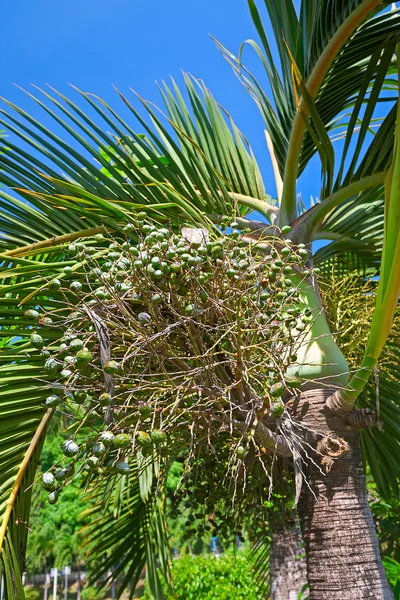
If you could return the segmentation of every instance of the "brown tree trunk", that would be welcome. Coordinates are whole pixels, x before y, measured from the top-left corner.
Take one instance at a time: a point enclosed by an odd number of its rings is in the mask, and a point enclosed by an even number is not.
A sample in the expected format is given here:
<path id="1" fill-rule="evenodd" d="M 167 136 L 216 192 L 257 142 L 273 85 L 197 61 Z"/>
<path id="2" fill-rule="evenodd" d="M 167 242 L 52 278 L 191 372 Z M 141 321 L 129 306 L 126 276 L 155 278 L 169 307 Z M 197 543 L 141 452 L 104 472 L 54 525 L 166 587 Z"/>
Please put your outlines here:
<path id="1" fill-rule="evenodd" d="M 306 575 L 306 563 L 301 538 L 301 532 L 296 522 L 286 526 L 283 522 L 280 526 L 276 526 L 272 534 L 272 541 L 270 555 L 270 600 L 296 600 L 307 580 Z"/>
<path id="2" fill-rule="evenodd" d="M 325 400 L 335 391 L 327 388 L 303 392 L 300 399 L 290 402 L 293 416 L 305 426 L 316 433 L 308 433 L 308 441 L 314 448 L 318 447 L 319 452 L 312 452 L 308 446 L 304 448 L 310 458 L 304 457 L 308 464 L 304 469 L 304 476 L 307 482 L 303 481 L 299 512 L 307 560 L 307 572 L 310 591 L 310 600 L 356 600 L 369 598 L 375 600 L 394 600 L 382 565 L 375 527 L 367 499 L 367 490 L 362 462 L 358 431 L 346 422 L 346 418 L 325 408 Z M 348 444 L 348 450 L 335 458 L 335 452 L 345 449 Z M 335 445 L 333 438 L 344 440 Z"/>

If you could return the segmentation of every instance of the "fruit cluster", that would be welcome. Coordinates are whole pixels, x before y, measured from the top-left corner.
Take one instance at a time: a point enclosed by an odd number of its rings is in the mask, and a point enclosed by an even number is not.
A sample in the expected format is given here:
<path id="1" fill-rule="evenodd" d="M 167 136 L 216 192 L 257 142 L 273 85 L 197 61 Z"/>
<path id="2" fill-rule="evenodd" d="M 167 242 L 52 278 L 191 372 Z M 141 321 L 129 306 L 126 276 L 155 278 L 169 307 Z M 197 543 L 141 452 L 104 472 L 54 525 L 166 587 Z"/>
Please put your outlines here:
<path id="1" fill-rule="evenodd" d="M 147 222 L 145 213 L 138 213 L 136 222 L 124 228 L 123 237 L 100 234 L 92 238 L 73 242 L 67 247 L 69 262 L 58 277 L 48 282 L 46 293 L 54 299 L 58 308 L 40 312 L 40 306 L 25 312 L 25 317 L 32 322 L 31 345 L 41 351 L 49 390 L 45 403 L 50 408 L 56 407 L 68 416 L 70 437 L 62 447 L 69 464 L 45 474 L 43 483 L 50 493 L 49 502 L 56 501 L 59 488 L 72 476 L 74 465 L 80 464 L 92 478 L 126 475 L 130 468 L 129 464 L 138 453 L 150 461 L 184 457 L 186 473 L 198 459 L 205 465 L 215 460 L 215 450 L 223 433 L 231 464 L 244 465 L 249 450 L 261 461 L 267 460 L 254 437 L 254 425 L 263 419 L 277 432 L 285 412 L 284 394 L 301 384 L 297 379 L 285 376 L 286 369 L 296 361 L 296 351 L 315 316 L 302 303 L 299 284 L 311 275 L 306 266 L 309 251 L 280 236 L 250 241 L 234 221 L 226 223 L 225 236 L 216 230 L 213 239 L 204 229 L 193 230 L 193 235 L 179 234 L 165 227 L 157 227 Z M 45 329 L 61 333 L 56 340 L 46 340 Z M 35 323 L 40 323 L 40 332 L 35 330 Z"/>

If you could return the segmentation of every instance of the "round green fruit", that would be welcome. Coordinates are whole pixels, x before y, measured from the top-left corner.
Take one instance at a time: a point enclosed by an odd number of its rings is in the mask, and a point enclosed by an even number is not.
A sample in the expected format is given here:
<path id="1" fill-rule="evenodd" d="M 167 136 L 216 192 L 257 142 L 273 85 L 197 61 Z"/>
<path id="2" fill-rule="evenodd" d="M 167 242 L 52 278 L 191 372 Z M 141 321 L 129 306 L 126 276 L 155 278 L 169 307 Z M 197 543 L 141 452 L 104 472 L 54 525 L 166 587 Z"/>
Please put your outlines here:
<path id="1" fill-rule="evenodd" d="M 109 406 L 111 403 L 112 398 L 110 394 L 105 392 L 99 396 L 99 400 L 98 398 L 100 404 L 105 407 Z"/>
<path id="2" fill-rule="evenodd" d="M 272 404 L 271 410 L 271 414 L 272 414 L 274 418 L 280 418 L 284 412 L 285 408 L 283 403 L 281 402 L 276 402 Z"/>
<path id="3" fill-rule="evenodd" d="M 51 491 L 48 496 L 48 500 L 49 504 L 53 504 L 52 505 L 57 503 L 59 496 L 59 495 L 58 491 Z"/>
<path id="4" fill-rule="evenodd" d="M 142 418 L 146 418 L 150 417 L 152 413 L 152 409 L 151 405 L 145 402 L 141 401 L 138 405 L 138 410 Z"/>
<path id="5" fill-rule="evenodd" d="M 70 290 L 76 293 L 80 292 L 82 289 L 82 284 L 78 281 L 72 281 L 70 285 Z"/>
<path id="6" fill-rule="evenodd" d="M 84 344 L 83 345 L 83 341 L 77 338 L 71 341 L 69 345 L 69 349 L 73 352 L 76 352 L 82 349 Z"/>
<path id="7" fill-rule="evenodd" d="M 245 458 L 246 454 L 246 449 L 242 446 L 238 446 L 236 449 L 236 454 L 238 458 L 242 460 Z"/>
<path id="8" fill-rule="evenodd" d="M 42 479 L 43 486 L 46 490 L 51 491 L 52 491 L 57 488 L 57 483 L 55 478 L 53 474 L 49 472 L 47 472 L 43 474 Z"/>
<path id="9" fill-rule="evenodd" d="M 287 225 L 281 228 L 281 232 L 284 234 L 288 234 L 291 230 L 291 226 Z"/>
<path id="10" fill-rule="evenodd" d="M 103 442 L 97 442 L 93 445 L 92 450 L 92 454 L 93 452 L 94 456 L 99 457 L 103 455 L 105 453 L 106 449 L 106 448 Z"/>
<path id="11" fill-rule="evenodd" d="M 300 378 L 296 376 L 286 376 L 285 379 L 286 386 L 289 388 L 296 389 L 300 388 L 302 382 Z"/>
<path id="12" fill-rule="evenodd" d="M 24 317 L 28 320 L 33 322 L 37 322 L 39 318 L 39 312 L 33 309 L 29 309 L 24 312 Z"/>
<path id="13" fill-rule="evenodd" d="M 79 452 L 79 447 L 76 443 L 71 440 L 66 440 L 62 445 L 62 450 L 65 455 L 71 457 L 77 455 Z"/>
<path id="14" fill-rule="evenodd" d="M 54 279 L 50 281 L 48 287 L 50 291 L 58 291 L 61 287 L 61 281 L 58 279 Z"/>
<path id="15" fill-rule="evenodd" d="M 142 431 L 138 431 L 136 437 L 136 441 L 141 447 L 145 448 L 150 446 L 151 444 L 151 440 L 150 435 L 146 432 Z"/>
<path id="16" fill-rule="evenodd" d="M 117 361 L 113 360 L 109 360 L 104 364 L 103 369 L 107 374 L 113 375 L 117 374 L 121 371 L 121 367 L 119 363 Z"/>
<path id="17" fill-rule="evenodd" d="M 115 435 L 113 444 L 115 448 L 119 449 L 128 448 L 132 443 L 132 439 L 130 435 L 125 433 L 122 433 Z"/>
<path id="18" fill-rule="evenodd" d="M 119 461 L 115 463 L 114 467 L 117 472 L 124 475 L 129 473 L 130 469 L 129 464 L 125 461 Z"/>
<path id="19" fill-rule="evenodd" d="M 88 350 L 83 348 L 77 352 L 75 359 L 75 364 L 78 368 L 82 368 L 87 366 L 90 362 L 92 359 L 92 355 Z"/>
<path id="20" fill-rule="evenodd" d="M 55 476 L 54 476 L 57 481 L 64 481 L 68 475 L 69 472 L 68 469 L 58 469 L 55 474 Z"/>
<path id="21" fill-rule="evenodd" d="M 34 333 L 30 336 L 30 341 L 31 345 L 38 349 L 41 349 L 44 345 L 44 341 L 42 337 L 38 334 Z"/>
<path id="22" fill-rule="evenodd" d="M 281 382 L 279 382 L 272 385 L 269 391 L 270 391 L 270 395 L 273 397 L 281 397 L 285 390 L 285 387 L 283 383 Z"/>
<path id="23" fill-rule="evenodd" d="M 47 397 L 45 401 L 45 405 L 48 407 L 54 407 L 58 406 L 61 402 L 61 400 L 60 396 L 54 394 Z"/>
<path id="24" fill-rule="evenodd" d="M 151 441 L 156 445 L 158 445 L 162 443 L 166 440 L 166 433 L 160 430 L 153 430 L 150 435 Z"/>
<path id="25" fill-rule="evenodd" d="M 112 446 L 114 441 L 115 437 L 113 433 L 109 431 L 104 431 L 100 434 L 99 439 L 105 446 Z"/>
<path id="26" fill-rule="evenodd" d="M 44 370 L 49 373 L 54 373 L 58 370 L 59 366 L 59 363 L 53 358 L 48 358 L 45 362 L 44 366 Z"/>
<path id="27" fill-rule="evenodd" d="M 96 468 L 97 467 L 99 462 L 99 458 L 95 455 L 96 456 L 91 456 L 87 458 L 86 464 L 87 468 L 92 469 Z"/>

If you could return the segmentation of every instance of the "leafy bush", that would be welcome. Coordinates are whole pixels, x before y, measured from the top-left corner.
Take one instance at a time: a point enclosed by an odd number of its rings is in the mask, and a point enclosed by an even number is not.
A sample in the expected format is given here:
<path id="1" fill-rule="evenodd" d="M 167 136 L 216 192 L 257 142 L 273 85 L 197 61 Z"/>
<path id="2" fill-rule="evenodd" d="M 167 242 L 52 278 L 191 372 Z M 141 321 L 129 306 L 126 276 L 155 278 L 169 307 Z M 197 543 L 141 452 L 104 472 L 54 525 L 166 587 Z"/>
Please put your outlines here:
<path id="1" fill-rule="evenodd" d="M 173 561 L 172 568 L 172 577 L 176 595 L 165 593 L 166 600 L 213 600 L 259 600 L 263 597 L 254 581 L 254 576 L 246 555 L 229 553 L 219 557 L 211 555 L 203 555 L 197 556 L 187 555 Z"/>
<path id="2" fill-rule="evenodd" d="M 25 600 L 41 600 L 41 595 L 39 590 L 31 588 L 26 588 L 28 589 L 24 589 L 25 596 Z"/>
<path id="3" fill-rule="evenodd" d="M 104 597 L 102 592 L 97 588 L 90 586 L 82 590 L 81 595 L 81 600 L 99 600 Z"/>

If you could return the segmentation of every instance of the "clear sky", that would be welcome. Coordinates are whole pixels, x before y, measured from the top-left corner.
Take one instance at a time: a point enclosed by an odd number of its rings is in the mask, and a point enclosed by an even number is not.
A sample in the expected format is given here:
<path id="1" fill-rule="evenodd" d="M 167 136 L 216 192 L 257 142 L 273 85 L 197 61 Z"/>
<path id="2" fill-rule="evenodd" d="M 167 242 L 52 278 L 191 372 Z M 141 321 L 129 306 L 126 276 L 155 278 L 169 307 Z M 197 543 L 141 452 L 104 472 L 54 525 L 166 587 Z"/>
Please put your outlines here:
<path id="1" fill-rule="evenodd" d="M 15 87 L 14 83 L 28 89 L 31 83 L 42 86 L 47 83 L 74 98 L 74 92 L 68 89 L 68 83 L 101 96 L 119 111 L 120 103 L 111 85 L 115 85 L 124 93 L 129 93 L 128 88 L 132 87 L 148 100 L 160 102 L 155 82 L 172 76 L 179 81 L 183 70 L 203 79 L 216 98 L 231 114 L 252 145 L 264 175 L 267 191 L 274 194 L 275 188 L 263 131 L 264 125 L 256 107 L 219 53 L 208 34 L 212 34 L 236 54 L 241 42 L 256 35 L 248 12 L 246 0 L 175 0 L 165 1 L 111 0 L 21 0 L 17 2 L 4 1 L 1 12 L 0 31 L 1 72 L 0 95 L 17 104 L 50 126 L 50 121 L 31 100 Z M 320 181 L 319 176 L 313 180 L 306 178 L 303 190 L 305 198 L 311 193 L 318 194 Z M 250 62 L 257 69 L 256 60 Z"/>

